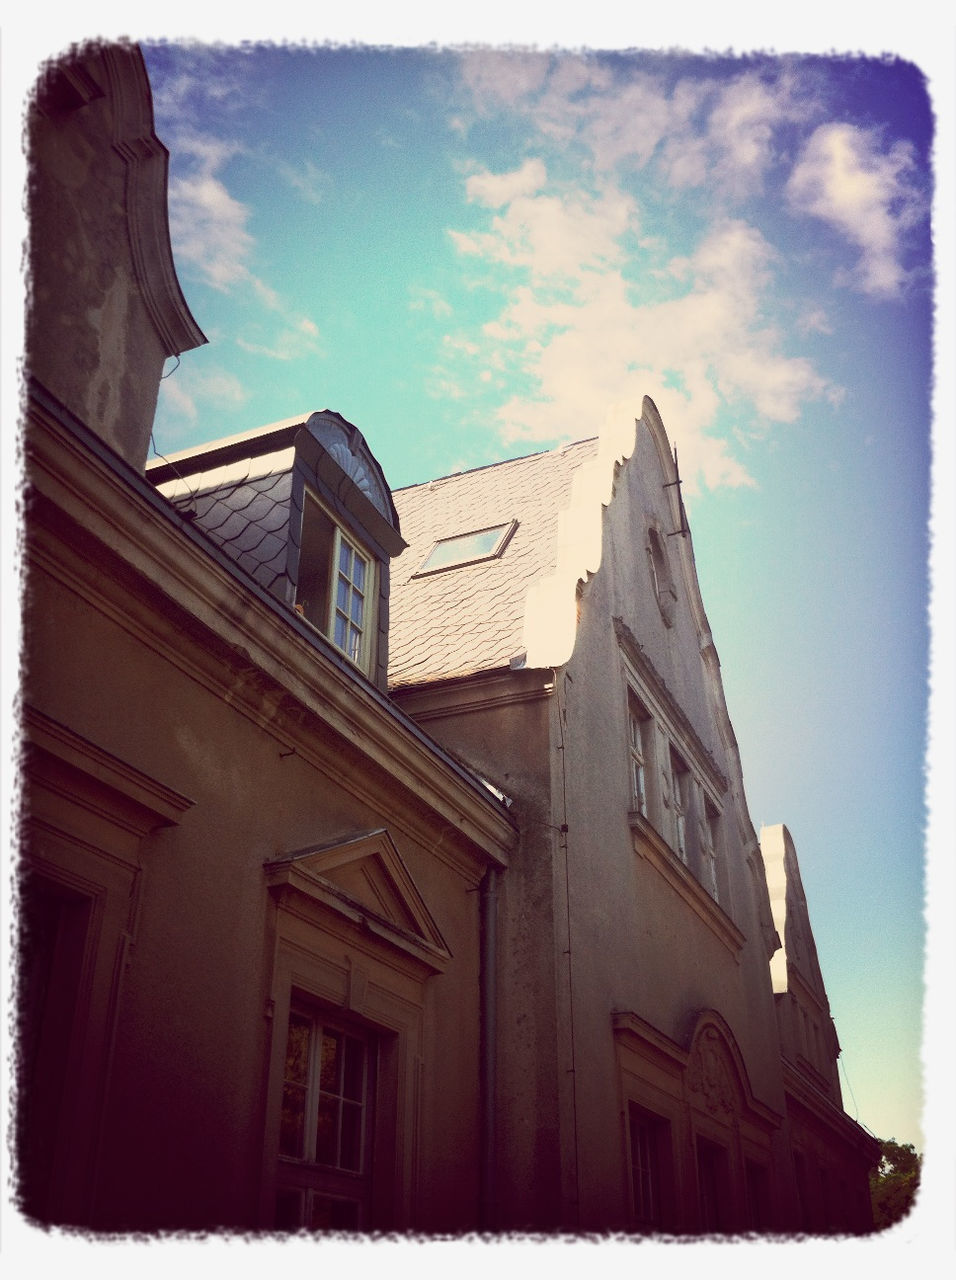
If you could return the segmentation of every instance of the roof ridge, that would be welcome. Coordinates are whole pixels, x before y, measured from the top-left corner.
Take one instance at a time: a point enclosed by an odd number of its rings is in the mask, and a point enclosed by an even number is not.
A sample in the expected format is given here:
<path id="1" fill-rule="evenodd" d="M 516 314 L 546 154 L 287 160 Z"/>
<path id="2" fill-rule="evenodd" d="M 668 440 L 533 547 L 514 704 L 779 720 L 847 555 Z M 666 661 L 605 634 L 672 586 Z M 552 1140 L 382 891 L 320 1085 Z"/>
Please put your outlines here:
<path id="1" fill-rule="evenodd" d="M 573 447 L 598 441 L 599 437 L 595 435 L 570 441 L 551 449 L 544 449 L 509 459 L 503 459 L 420 481 L 394 488 L 391 492 L 395 494 L 436 484 L 442 481 L 456 479 L 482 471 L 502 467 L 536 458 L 559 454 Z"/>

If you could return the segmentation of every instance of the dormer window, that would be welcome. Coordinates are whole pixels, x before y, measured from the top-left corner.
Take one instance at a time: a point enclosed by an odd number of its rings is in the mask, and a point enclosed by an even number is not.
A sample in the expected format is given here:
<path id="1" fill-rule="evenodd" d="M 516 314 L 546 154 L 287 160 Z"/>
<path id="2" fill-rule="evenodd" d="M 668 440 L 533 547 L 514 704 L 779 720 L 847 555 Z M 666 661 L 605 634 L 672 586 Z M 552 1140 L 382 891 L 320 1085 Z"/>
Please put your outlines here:
<path id="1" fill-rule="evenodd" d="M 422 576 L 436 572 L 496 558 L 501 555 L 517 526 L 517 521 L 513 521 L 441 539 L 436 542 L 414 576 Z"/>
<path id="2" fill-rule="evenodd" d="M 373 559 L 360 543 L 340 527 L 311 493 L 307 493 L 304 507 L 300 564 L 306 571 L 299 576 L 296 604 L 302 614 L 354 663 L 366 672 L 369 668 L 375 594 L 374 588 L 375 568 Z"/>

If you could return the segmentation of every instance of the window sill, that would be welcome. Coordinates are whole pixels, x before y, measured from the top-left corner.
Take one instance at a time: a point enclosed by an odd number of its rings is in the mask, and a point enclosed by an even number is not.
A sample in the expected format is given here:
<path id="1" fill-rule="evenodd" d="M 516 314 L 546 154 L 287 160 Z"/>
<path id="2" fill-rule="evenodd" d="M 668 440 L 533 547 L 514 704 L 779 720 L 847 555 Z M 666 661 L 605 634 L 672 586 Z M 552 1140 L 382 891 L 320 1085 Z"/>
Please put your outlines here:
<path id="1" fill-rule="evenodd" d="M 672 888 L 710 930 L 722 945 L 737 959 L 746 938 L 729 917 L 700 884 L 692 873 L 680 860 L 670 846 L 643 815 L 631 810 L 629 820 L 635 853 L 653 865 Z"/>

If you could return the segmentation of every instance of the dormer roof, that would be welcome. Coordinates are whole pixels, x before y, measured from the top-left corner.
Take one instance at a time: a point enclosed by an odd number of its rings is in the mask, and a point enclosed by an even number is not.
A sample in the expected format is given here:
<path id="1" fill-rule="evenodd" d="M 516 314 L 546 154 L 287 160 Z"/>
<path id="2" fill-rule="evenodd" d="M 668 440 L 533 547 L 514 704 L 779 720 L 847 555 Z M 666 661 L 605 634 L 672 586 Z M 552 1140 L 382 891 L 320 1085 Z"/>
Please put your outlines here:
<path id="1" fill-rule="evenodd" d="M 269 425 L 148 462 L 146 475 L 183 515 L 190 519 L 259 583 L 284 599 L 292 599 L 290 539 L 296 540 L 301 523 L 301 486 L 294 481 L 316 484 L 333 494 L 338 515 L 360 530 L 386 560 L 404 548 L 397 513 L 382 470 L 358 428 L 332 410 L 294 416 Z"/>

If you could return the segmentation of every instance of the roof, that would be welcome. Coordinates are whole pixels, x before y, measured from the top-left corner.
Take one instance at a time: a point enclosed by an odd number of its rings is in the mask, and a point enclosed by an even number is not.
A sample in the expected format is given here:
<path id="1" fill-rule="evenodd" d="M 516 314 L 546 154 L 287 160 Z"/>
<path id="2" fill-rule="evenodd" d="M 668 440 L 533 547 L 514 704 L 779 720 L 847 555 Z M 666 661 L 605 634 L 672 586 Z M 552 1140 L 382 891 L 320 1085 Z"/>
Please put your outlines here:
<path id="1" fill-rule="evenodd" d="M 471 470 L 392 492 L 408 548 L 391 565 L 389 644 L 389 685 L 397 688 L 509 667 L 522 653 L 528 588 L 556 570 L 559 550 L 559 515 L 571 502 L 572 480 L 583 464 L 597 457 L 599 441 L 595 438 L 569 444 L 558 449 Z M 513 535 L 497 557 L 421 575 L 417 573 L 437 540 L 517 521 Z"/>
<path id="2" fill-rule="evenodd" d="M 294 448 L 290 447 L 263 455 L 245 457 L 233 462 L 198 469 L 159 485 L 160 491 L 261 585 L 281 596 L 286 574 Z"/>
<path id="3" fill-rule="evenodd" d="M 146 468 L 147 476 L 165 497 L 259 583 L 283 599 L 289 595 L 289 541 L 297 543 L 302 501 L 296 509 L 294 469 L 298 463 L 311 479 L 323 478 L 334 487 L 338 500 L 392 553 L 404 545 L 397 530 L 397 517 L 383 473 L 358 429 L 333 410 L 301 415 L 151 461 Z"/>

